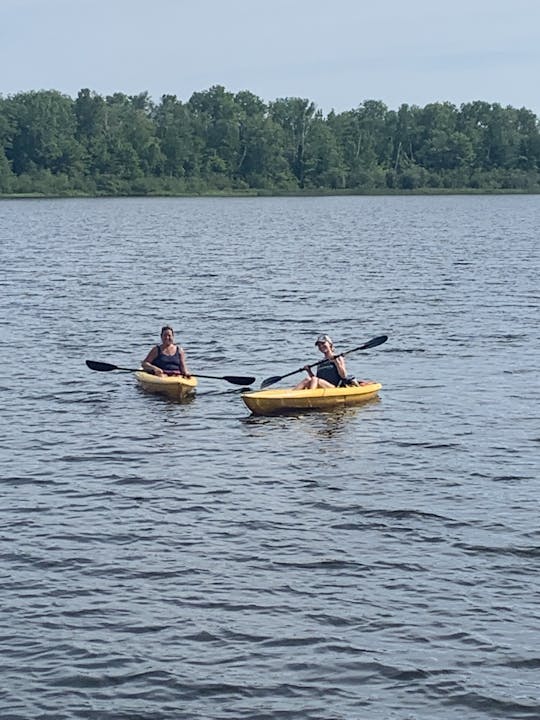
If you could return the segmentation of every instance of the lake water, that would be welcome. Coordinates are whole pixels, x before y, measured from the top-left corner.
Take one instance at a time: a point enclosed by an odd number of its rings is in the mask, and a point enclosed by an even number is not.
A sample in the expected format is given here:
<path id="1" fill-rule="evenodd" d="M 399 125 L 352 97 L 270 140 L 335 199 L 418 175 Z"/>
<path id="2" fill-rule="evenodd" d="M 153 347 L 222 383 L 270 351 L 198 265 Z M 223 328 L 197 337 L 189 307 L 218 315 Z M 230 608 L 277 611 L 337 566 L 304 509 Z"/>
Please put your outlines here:
<path id="1" fill-rule="evenodd" d="M 0 330 L 4 359 L 1 381 L 0 647 L 0 717 L 4 720 L 223 720 L 478 720 L 540 718 L 539 331 L 539 196 L 20 200 L 0 202 Z M 256 374 L 258 382 L 318 360 L 314 336 L 328 332 L 342 351 L 384 333 L 388 343 L 347 357 L 349 371 L 384 384 L 378 400 L 348 411 L 253 418 L 241 401 L 239 388 L 219 380 L 201 380 L 196 398 L 183 406 L 142 392 L 131 373 L 88 371 L 85 358 L 136 368 L 167 322 L 174 326 L 194 374 Z"/>

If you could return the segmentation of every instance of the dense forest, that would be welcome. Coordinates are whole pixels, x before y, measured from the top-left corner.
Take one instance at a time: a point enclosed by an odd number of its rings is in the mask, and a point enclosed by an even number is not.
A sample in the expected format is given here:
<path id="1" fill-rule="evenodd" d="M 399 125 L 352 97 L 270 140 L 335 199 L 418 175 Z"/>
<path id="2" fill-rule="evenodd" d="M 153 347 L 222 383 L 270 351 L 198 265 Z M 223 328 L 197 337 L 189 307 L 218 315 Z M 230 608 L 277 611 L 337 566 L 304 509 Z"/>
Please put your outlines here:
<path id="1" fill-rule="evenodd" d="M 289 97 L 266 103 L 248 90 L 233 94 L 220 85 L 194 94 L 185 103 L 173 95 L 165 95 L 155 104 L 146 92 L 132 97 L 121 93 L 105 97 L 82 88 L 75 99 L 53 90 L 24 92 L 0 98 L 0 194 L 93 195 L 161 195 L 221 193 L 373 192 L 512 191 L 540 192 L 540 125 L 533 111 L 477 101 L 456 106 L 448 102 L 432 103 L 423 107 L 404 105 L 393 111 L 380 101 L 366 100 L 353 110 L 324 115 L 311 100 Z"/>

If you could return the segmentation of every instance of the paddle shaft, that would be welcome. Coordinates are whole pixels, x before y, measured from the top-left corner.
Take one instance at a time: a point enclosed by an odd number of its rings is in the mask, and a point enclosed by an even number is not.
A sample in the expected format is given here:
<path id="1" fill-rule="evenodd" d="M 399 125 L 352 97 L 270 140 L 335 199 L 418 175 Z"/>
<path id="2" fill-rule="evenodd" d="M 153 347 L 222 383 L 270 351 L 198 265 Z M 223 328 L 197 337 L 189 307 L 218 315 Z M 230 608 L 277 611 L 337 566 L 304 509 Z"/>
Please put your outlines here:
<path id="1" fill-rule="evenodd" d="M 255 378 L 251 376 L 233 376 L 229 375 L 223 376 L 205 375 L 198 373 L 194 373 L 195 377 L 223 380 L 233 384 L 245 386 L 251 385 L 255 382 Z M 100 372 L 107 372 L 117 370 L 129 372 L 147 372 L 139 368 L 136 369 L 123 367 L 107 363 L 88 360 L 87 359 L 86 364 L 92 370 Z"/>

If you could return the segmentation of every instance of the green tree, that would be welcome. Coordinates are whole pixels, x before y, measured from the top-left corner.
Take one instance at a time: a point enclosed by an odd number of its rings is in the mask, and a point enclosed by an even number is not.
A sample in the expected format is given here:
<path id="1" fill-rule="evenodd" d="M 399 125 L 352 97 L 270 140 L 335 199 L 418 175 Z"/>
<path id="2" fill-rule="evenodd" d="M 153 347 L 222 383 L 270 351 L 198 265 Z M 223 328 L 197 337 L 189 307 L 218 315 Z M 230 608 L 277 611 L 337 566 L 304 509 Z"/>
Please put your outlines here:
<path id="1" fill-rule="evenodd" d="M 163 158 L 155 132 L 155 126 L 150 116 L 153 108 L 146 93 L 130 97 L 122 93 L 117 93 L 106 97 L 103 118 L 103 136 L 100 140 L 100 150 L 99 165 L 95 168 L 98 172 L 129 181 L 151 174 L 157 174 L 161 169 Z"/>
<path id="2" fill-rule="evenodd" d="M 305 187 L 306 159 L 305 155 L 307 139 L 310 132 L 316 109 L 315 104 L 306 99 L 293 97 L 278 99 L 269 105 L 270 117 L 283 129 L 285 140 L 285 153 L 293 174 L 296 178 L 300 188 Z"/>
<path id="3" fill-rule="evenodd" d="M 76 137 L 84 151 L 84 164 L 85 174 L 93 178 L 102 173 L 107 173 L 109 166 L 109 150 L 107 140 L 107 108 L 104 98 L 89 89 L 85 88 L 80 90 L 74 104 L 74 110 L 77 124 Z"/>
<path id="4" fill-rule="evenodd" d="M 72 99 L 56 91 L 33 92 L 19 93 L 6 101 L 12 136 L 6 154 L 12 165 L 13 170 L 16 174 L 27 173 L 36 168 L 49 170 L 53 173 L 72 173 L 81 169 L 82 150 L 75 136 L 76 127 Z"/>
<path id="5" fill-rule="evenodd" d="M 419 119 L 422 131 L 418 141 L 416 156 L 419 163 L 426 169 L 430 171 L 442 172 L 459 168 L 470 168 L 474 157 L 472 142 L 466 134 L 458 130 L 458 110 L 452 103 L 433 103 L 427 105 L 420 113 Z"/>
<path id="6" fill-rule="evenodd" d="M 0 193 L 8 194 L 12 191 L 14 177 L 9 162 L 5 154 L 4 148 L 0 146 Z"/>
<path id="7" fill-rule="evenodd" d="M 294 178 L 290 172 L 284 153 L 284 137 L 282 129 L 269 116 L 267 105 L 258 97 L 247 91 L 240 91 L 235 97 L 239 127 L 239 148 L 236 175 L 239 181 L 252 188 L 272 188 L 285 189 L 294 187 L 296 183 Z"/>
<path id="8" fill-rule="evenodd" d="M 156 136 L 160 144 L 160 149 L 163 156 L 163 173 L 168 176 L 178 178 L 199 176 L 199 163 L 197 155 L 197 148 L 193 132 L 192 121 L 188 107 L 177 99 L 176 95 L 163 95 L 160 103 L 156 108 L 153 115 L 156 129 Z"/>
<path id="9" fill-rule="evenodd" d="M 540 170 L 540 124 L 534 113 L 525 108 L 521 108 L 516 111 L 516 121 L 519 138 L 519 148 L 517 162 L 518 167 L 523 170 L 532 171 L 536 171 Z"/>
<path id="10" fill-rule="evenodd" d="M 392 116 L 383 102 L 372 100 L 367 100 L 357 108 L 337 115 L 331 113 L 328 118 L 328 124 L 336 138 L 346 174 L 346 183 L 348 187 L 357 188 L 377 187 L 382 183 L 383 172 L 388 169 L 391 163 L 393 135 L 391 127 Z"/>
<path id="11" fill-rule="evenodd" d="M 233 93 L 225 91 L 224 87 L 217 85 L 205 91 L 193 93 L 188 103 L 193 120 L 194 133 L 197 139 L 202 158 L 201 167 L 202 172 L 206 179 L 218 187 L 225 187 L 232 179 L 237 169 L 240 145 L 239 136 L 239 119 Z"/>
<path id="12" fill-rule="evenodd" d="M 321 112 L 317 111 L 311 125 L 310 133 L 307 138 L 304 156 L 305 160 L 304 186 L 308 188 L 323 188 L 337 189 L 346 187 L 346 173 L 340 147 L 335 135 L 323 117 Z"/>
<path id="13" fill-rule="evenodd" d="M 6 151 L 10 145 L 11 129 L 7 109 L 7 104 L 0 94 L 0 193 L 9 193 L 12 187 L 12 183 L 14 178 L 10 163 L 6 156 Z"/>
<path id="14" fill-rule="evenodd" d="M 488 169 L 492 167 L 492 151 L 490 138 L 491 106 L 489 103 L 482 101 L 474 101 L 474 102 L 462 104 L 460 108 L 458 127 L 469 139 L 471 143 L 473 152 L 473 167 L 476 169 Z"/>

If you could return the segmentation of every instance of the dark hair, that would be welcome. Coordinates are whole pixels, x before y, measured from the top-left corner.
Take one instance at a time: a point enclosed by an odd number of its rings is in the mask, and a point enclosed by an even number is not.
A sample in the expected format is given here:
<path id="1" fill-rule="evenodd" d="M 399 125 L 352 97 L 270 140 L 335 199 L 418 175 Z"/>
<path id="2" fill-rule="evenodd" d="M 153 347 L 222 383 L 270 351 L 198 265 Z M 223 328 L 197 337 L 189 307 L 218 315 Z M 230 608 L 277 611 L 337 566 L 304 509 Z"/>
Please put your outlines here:
<path id="1" fill-rule="evenodd" d="M 174 331 L 172 327 L 168 325 L 164 326 L 163 326 L 160 333 L 160 335 L 161 337 L 166 330 L 170 330 L 173 335 L 174 335 Z"/>

